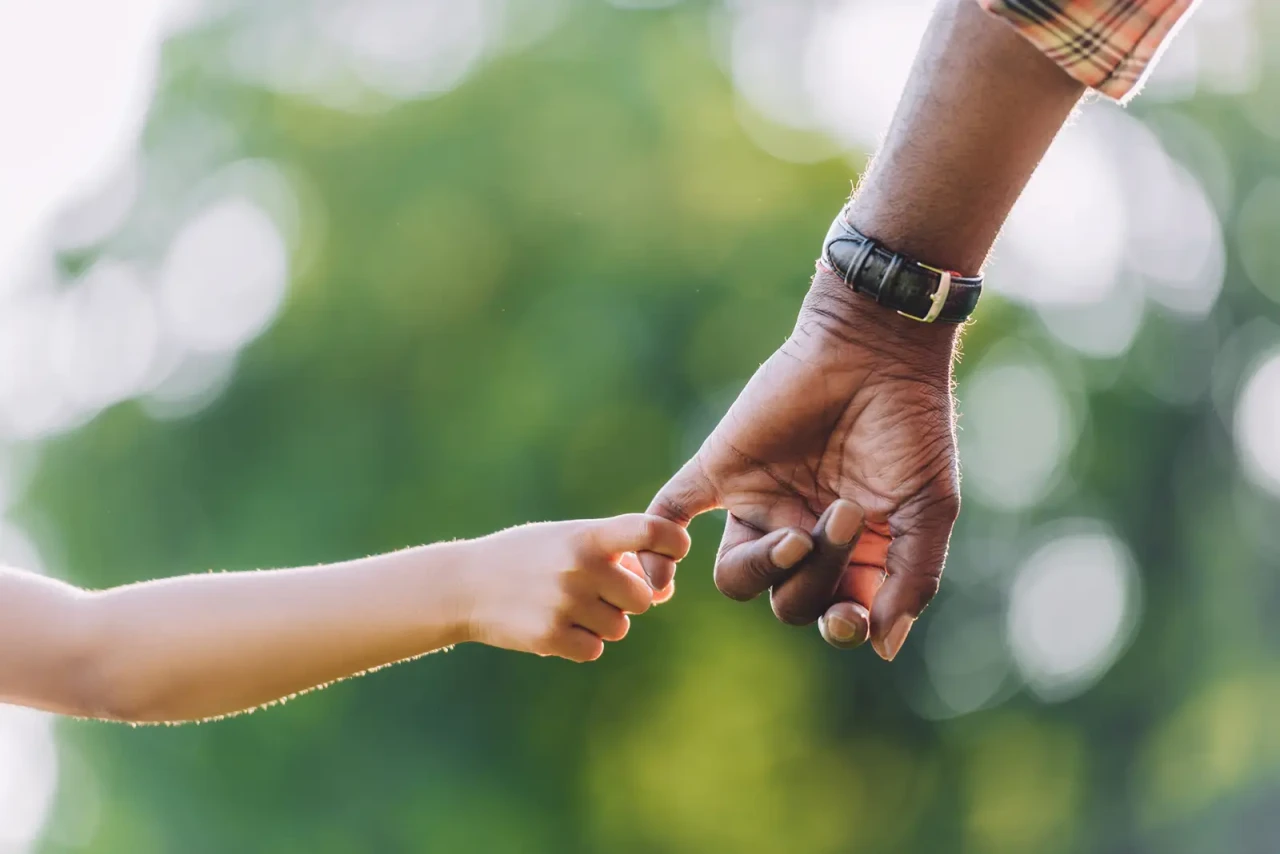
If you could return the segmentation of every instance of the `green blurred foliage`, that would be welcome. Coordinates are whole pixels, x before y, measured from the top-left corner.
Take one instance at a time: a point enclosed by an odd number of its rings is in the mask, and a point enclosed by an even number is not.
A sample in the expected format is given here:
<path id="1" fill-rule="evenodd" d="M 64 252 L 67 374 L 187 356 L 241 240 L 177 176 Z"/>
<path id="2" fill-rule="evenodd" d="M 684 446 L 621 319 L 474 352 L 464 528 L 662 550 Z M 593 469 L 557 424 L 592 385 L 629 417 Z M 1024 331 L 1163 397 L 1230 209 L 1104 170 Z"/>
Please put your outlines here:
<path id="1" fill-rule="evenodd" d="M 731 86 L 709 54 L 699 16 L 685 9 L 637 15 L 583 2 L 549 41 L 494 61 L 450 95 L 366 115 L 333 110 L 205 73 L 217 29 L 172 44 L 150 137 L 163 138 L 166 120 L 198 107 L 232 124 L 240 156 L 272 158 L 288 167 L 304 205 L 288 305 L 275 327 L 244 354 L 228 393 L 195 418 L 158 422 L 127 403 L 47 448 L 20 516 L 70 578 L 95 586 L 208 568 L 240 569 L 334 560 L 536 520 L 639 510 L 756 366 L 787 334 L 825 227 L 850 186 L 849 164 L 790 165 L 759 151 L 738 128 Z M 89 850 L 132 854 L 367 851 L 610 852 L 1241 852 L 1280 829 L 1268 808 L 1280 795 L 1280 678 L 1266 605 L 1275 605 L 1274 559 L 1240 532 L 1230 454 L 1188 453 L 1222 432 L 1207 402 L 1177 408 L 1139 393 L 1132 354 L 1111 386 L 1089 385 L 1090 424 L 1070 476 L 1128 537 L 1148 577 L 1147 615 L 1133 648 L 1093 692 L 1057 707 L 1016 696 L 999 709 L 945 722 L 921 721 L 904 698 L 923 665 L 910 653 L 891 670 L 866 651 L 845 655 L 773 620 L 765 602 L 739 606 L 718 597 L 709 577 L 718 524 L 700 520 L 674 602 L 637 621 L 631 637 L 588 668 L 472 647 L 440 654 L 239 719 L 169 730 L 68 723 L 62 798 L 45 851 L 75 850 L 67 823 L 94 804 Z M 1275 149 L 1212 100 L 1187 107 L 1217 129 L 1243 184 L 1276 167 Z M 966 341 L 966 365 L 1029 322 L 1020 311 L 992 299 Z M 1207 323 L 1229 324 L 1269 310 L 1232 269 L 1223 306 Z M 1275 266 L 1258 215 L 1241 212 L 1259 247 L 1244 263 Z M 1134 351 L 1175 352 L 1151 319 Z M 1081 499 L 1067 495 L 1036 510 L 1038 520 L 1073 513 Z M 962 521 L 961 538 L 994 524 L 979 510 Z"/>

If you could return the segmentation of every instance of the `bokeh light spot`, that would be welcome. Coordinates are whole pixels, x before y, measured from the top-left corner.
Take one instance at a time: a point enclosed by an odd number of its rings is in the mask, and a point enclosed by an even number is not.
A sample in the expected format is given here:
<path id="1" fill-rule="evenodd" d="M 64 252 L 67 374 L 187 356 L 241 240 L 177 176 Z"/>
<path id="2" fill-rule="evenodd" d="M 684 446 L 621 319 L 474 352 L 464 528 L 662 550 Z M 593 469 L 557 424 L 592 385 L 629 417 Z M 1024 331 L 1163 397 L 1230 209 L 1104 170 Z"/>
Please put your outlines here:
<path id="1" fill-rule="evenodd" d="M 1022 301 L 1041 303 L 1089 303 L 1104 300 L 1116 285 L 1121 272 L 1127 235 L 1124 201 L 1117 178 L 1117 170 L 1106 139 L 1095 122 L 1082 121 L 1063 130 L 1051 146 L 1010 215 L 993 260 L 991 281 L 1000 292 Z"/>
<path id="2" fill-rule="evenodd" d="M 985 504 L 1001 509 L 1018 509 L 1032 506 L 1049 492 L 1065 458 L 1075 444 L 1076 430 L 1066 396 L 1052 371 L 1035 358 L 1013 358 L 997 354 L 988 357 L 962 385 L 959 395 L 962 405 L 959 440 L 966 489 Z"/>
<path id="3" fill-rule="evenodd" d="M 1245 198 L 1239 211 L 1236 225 L 1240 259 L 1249 278 L 1258 290 L 1274 301 L 1280 302 L 1280 240 L 1276 239 L 1277 223 L 1280 223 L 1280 177 L 1270 176 L 1260 181 Z"/>
<path id="4" fill-rule="evenodd" d="M 0 705 L 0 850 L 6 854 L 25 854 L 34 849 L 53 805 L 58 781 L 57 754 L 51 717 L 47 714 L 12 706 Z"/>
<path id="5" fill-rule="evenodd" d="M 1073 697 L 1090 687 L 1109 669 L 1127 643 L 1136 620 L 1138 587 L 1133 561 L 1124 542 L 1099 524 L 1081 525 L 1079 531 L 1056 538 L 1034 552 L 1021 567 L 1011 589 L 1007 623 L 1008 639 L 1018 668 L 1032 690 L 1044 700 L 1057 701 Z"/>
<path id="6" fill-rule="evenodd" d="M 141 392 L 157 349 L 158 330 L 151 295 L 142 285 L 136 271 L 121 263 L 103 262 L 93 268 L 82 281 L 61 297 L 52 331 L 53 367 L 68 397 L 87 408 L 101 408 Z"/>
<path id="7" fill-rule="evenodd" d="M 1234 422 L 1236 443 L 1241 462 L 1247 476 L 1256 483 L 1274 494 L 1280 495 L 1280 352 L 1274 352 L 1263 361 L 1246 381 L 1238 400 Z"/>
<path id="8" fill-rule="evenodd" d="M 231 198 L 215 203 L 198 214 L 184 226 L 169 251 L 161 271 L 160 294 L 169 331 L 194 351 L 215 352 L 237 349 L 260 334 L 272 320 L 283 302 L 288 273 L 287 252 L 283 237 L 272 219 L 254 204 L 243 198 Z"/>
<path id="9" fill-rule="evenodd" d="M 943 708 L 934 713 L 933 717 L 950 717 L 971 713 L 986 706 L 997 696 L 1011 671 L 1011 664 L 1000 623 L 988 611 L 963 596 L 954 596 L 931 609 L 925 637 L 925 665 L 930 684 Z"/>

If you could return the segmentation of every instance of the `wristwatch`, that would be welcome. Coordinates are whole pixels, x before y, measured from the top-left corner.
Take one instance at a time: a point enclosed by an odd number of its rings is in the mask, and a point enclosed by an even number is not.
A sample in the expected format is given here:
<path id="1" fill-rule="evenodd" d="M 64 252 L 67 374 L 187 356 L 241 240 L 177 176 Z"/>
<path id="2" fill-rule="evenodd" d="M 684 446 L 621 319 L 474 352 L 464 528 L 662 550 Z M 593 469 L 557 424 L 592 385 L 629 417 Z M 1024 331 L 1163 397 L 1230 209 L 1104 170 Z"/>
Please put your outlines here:
<path id="1" fill-rule="evenodd" d="M 850 290 L 868 297 L 908 318 L 924 322 L 962 323 L 973 313 L 981 293 L 983 276 L 965 277 L 954 272 L 933 267 L 898 253 L 858 231 L 848 222 L 846 206 L 837 216 L 824 241 L 820 262 L 841 277 Z"/>

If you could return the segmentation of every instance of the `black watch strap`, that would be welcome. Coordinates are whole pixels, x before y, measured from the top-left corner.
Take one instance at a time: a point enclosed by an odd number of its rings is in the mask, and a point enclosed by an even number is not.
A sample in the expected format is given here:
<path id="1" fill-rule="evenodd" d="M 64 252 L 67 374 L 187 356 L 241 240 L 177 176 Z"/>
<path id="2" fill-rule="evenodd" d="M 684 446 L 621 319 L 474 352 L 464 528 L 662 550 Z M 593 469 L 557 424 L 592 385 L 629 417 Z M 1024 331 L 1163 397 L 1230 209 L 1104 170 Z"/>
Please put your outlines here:
<path id="1" fill-rule="evenodd" d="M 844 280 L 850 288 L 907 317 L 926 322 L 963 323 L 974 311 L 982 290 L 983 276 L 963 277 L 953 272 L 937 269 L 897 253 L 858 231 L 847 221 L 847 207 L 835 219 L 823 245 L 821 261 Z"/>

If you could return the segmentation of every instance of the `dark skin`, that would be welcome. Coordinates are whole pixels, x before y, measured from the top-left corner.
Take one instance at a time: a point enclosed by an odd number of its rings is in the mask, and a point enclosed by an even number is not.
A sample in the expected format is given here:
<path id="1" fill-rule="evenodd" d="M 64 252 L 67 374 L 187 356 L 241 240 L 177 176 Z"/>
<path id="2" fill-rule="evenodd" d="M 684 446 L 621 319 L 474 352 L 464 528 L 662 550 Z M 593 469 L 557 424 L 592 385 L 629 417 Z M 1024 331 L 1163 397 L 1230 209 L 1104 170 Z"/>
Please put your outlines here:
<path id="1" fill-rule="evenodd" d="M 709 509 L 726 508 L 729 515 L 715 567 L 716 586 L 729 597 L 745 601 L 769 589 L 774 612 L 783 623 L 818 623 L 827 642 L 848 649 L 869 640 L 886 661 L 896 657 L 914 621 L 936 594 L 960 502 L 951 368 L 958 337 L 957 326 L 914 322 L 851 292 L 836 275 L 819 266 L 789 339 L 763 364 L 694 457 L 659 491 L 649 511 L 683 524 Z M 848 216 L 855 227 L 902 254 L 967 275 L 977 274 L 1016 198 L 1085 90 L 1006 24 L 985 14 L 972 0 L 941 0 L 926 34 L 884 145 L 855 195 Z M 676 571 L 673 561 L 645 553 L 641 560 L 655 590 L 668 588 Z"/>

